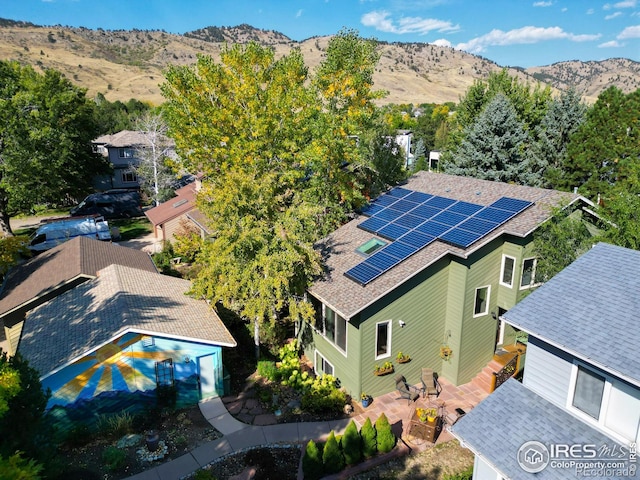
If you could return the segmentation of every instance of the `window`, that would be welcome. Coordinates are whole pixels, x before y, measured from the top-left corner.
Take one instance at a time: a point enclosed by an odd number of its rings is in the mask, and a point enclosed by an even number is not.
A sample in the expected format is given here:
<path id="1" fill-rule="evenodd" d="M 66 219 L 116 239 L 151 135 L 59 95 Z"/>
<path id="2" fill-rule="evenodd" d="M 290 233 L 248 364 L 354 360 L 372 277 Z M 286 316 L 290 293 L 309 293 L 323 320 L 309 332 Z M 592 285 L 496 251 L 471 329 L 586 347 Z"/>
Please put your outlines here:
<path id="1" fill-rule="evenodd" d="M 510 288 L 513 286 L 513 280 L 515 269 L 515 258 L 503 254 L 502 259 L 502 263 L 500 280 L 500 284 L 506 286 Z"/>
<path id="2" fill-rule="evenodd" d="M 122 175 L 122 181 L 125 182 L 131 183 L 133 182 L 137 182 L 137 177 L 135 173 L 133 171 L 129 170 L 123 170 Z"/>
<path id="3" fill-rule="evenodd" d="M 605 382 L 604 378 L 579 365 L 576 380 L 573 401 L 572 405 L 596 419 L 599 418 L 602 401 Z"/>
<path id="4" fill-rule="evenodd" d="M 576 364 L 573 371 L 567 402 L 567 408 L 571 409 L 586 421 L 593 424 L 623 442 L 629 442 L 637 440 L 640 421 L 640 390 L 618 379 L 584 365 Z"/>
<path id="5" fill-rule="evenodd" d="M 133 158 L 133 149 L 129 148 L 119 148 L 119 157 L 122 158 Z"/>
<path id="6" fill-rule="evenodd" d="M 358 253 L 367 256 L 371 255 L 382 247 L 386 245 L 386 242 L 376 238 L 372 238 L 356 249 Z"/>
<path id="7" fill-rule="evenodd" d="M 315 353 L 316 357 L 315 361 L 314 368 L 317 374 L 321 374 L 324 373 L 330 375 L 334 375 L 334 369 L 333 365 L 326 360 L 320 353 L 321 352 L 316 351 Z"/>
<path id="8" fill-rule="evenodd" d="M 330 341 L 344 353 L 346 353 L 347 339 L 347 322 L 344 318 L 312 296 L 311 301 L 315 311 L 314 328 Z"/>
<path id="9" fill-rule="evenodd" d="M 524 259 L 523 264 L 520 288 L 529 288 L 534 285 L 535 277 L 535 269 L 537 261 L 535 258 Z"/>
<path id="10" fill-rule="evenodd" d="M 485 287 L 480 287 L 475 290 L 474 314 L 474 318 L 476 316 L 486 315 L 488 313 L 489 305 L 490 290 L 490 286 L 483 286 Z"/>
<path id="11" fill-rule="evenodd" d="M 376 324 L 376 345 L 375 343 L 376 353 L 375 358 L 378 359 L 390 356 L 391 348 L 391 331 L 390 333 L 391 325 L 391 320 L 379 323 Z"/>

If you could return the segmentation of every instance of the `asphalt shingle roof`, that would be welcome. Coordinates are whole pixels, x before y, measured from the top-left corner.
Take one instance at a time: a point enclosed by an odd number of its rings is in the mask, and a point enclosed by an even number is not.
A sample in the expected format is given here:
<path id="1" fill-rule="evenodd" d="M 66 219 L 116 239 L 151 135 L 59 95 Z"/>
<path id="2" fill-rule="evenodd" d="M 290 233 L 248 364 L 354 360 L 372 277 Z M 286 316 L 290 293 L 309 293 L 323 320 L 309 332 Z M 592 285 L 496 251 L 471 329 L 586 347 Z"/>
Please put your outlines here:
<path id="1" fill-rule="evenodd" d="M 168 221 L 178 217 L 184 213 L 195 209 L 196 189 L 196 184 L 189 184 L 175 191 L 176 197 L 170 199 L 146 211 L 145 214 L 154 226 L 161 225 Z"/>
<path id="2" fill-rule="evenodd" d="M 95 277 L 98 270 L 113 264 L 117 264 L 156 273 L 157 270 L 150 256 L 145 252 L 85 237 L 76 237 L 30 259 L 26 262 L 11 269 L 4 282 L 0 297 L 0 317 L 20 306 L 32 308 L 38 305 L 38 298 L 64 285 L 78 276 Z"/>
<path id="3" fill-rule="evenodd" d="M 600 242 L 502 316 L 509 323 L 533 335 L 589 361 L 594 364 L 628 380 L 640 385 L 640 363 L 637 358 L 640 347 L 640 252 Z"/>
<path id="4" fill-rule="evenodd" d="M 93 140 L 93 143 L 102 144 L 108 147 L 113 147 L 117 148 L 124 147 L 132 147 L 150 145 L 148 137 L 146 133 L 141 131 L 136 131 L 124 130 L 113 134 L 103 135 Z M 163 139 L 173 144 L 173 140 L 166 138 Z"/>
<path id="5" fill-rule="evenodd" d="M 368 284 L 364 287 L 344 276 L 345 272 L 365 259 L 355 251 L 366 241 L 377 236 L 356 227 L 368 217 L 359 216 L 338 229 L 320 242 L 317 247 L 322 251 L 326 267 L 326 275 L 314 283 L 308 291 L 348 319 L 366 307 L 447 254 L 464 258 L 477 249 L 506 233 L 521 237 L 528 235 L 551 215 L 551 207 L 575 201 L 580 196 L 563 192 L 429 172 L 419 172 L 410 178 L 404 188 L 487 206 L 503 196 L 534 202 L 532 206 L 466 249 L 457 248 L 441 241 L 435 241 Z"/>
<path id="6" fill-rule="evenodd" d="M 611 448 L 615 445 L 621 447 L 617 442 L 567 412 L 544 399 L 515 380 L 509 379 L 451 427 L 452 432 L 463 441 L 466 446 L 491 464 L 507 477 L 514 480 L 535 478 L 542 480 L 576 478 L 575 468 L 552 468 L 550 465 L 540 472 L 535 474 L 525 472 L 518 463 L 518 451 L 523 444 L 530 441 L 538 441 L 548 447 L 552 444 L 592 444 L 598 447 L 605 445 Z"/>
<path id="7" fill-rule="evenodd" d="M 117 265 L 112 265 L 100 271 L 97 277 L 55 298 L 29 313 L 25 321 L 18 350 L 42 376 L 58 369 L 128 331 L 143 333 L 228 346 L 235 346 L 236 342 L 214 310 L 203 300 L 193 298 L 185 294 L 190 289 L 190 281 Z"/>

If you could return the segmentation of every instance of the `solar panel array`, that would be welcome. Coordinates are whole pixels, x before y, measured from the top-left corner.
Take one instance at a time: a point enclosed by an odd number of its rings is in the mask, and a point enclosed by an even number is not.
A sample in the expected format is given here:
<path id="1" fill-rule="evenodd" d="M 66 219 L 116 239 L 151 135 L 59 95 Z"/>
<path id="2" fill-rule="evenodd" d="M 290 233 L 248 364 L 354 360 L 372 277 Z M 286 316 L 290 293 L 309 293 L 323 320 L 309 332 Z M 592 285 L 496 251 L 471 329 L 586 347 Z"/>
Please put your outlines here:
<path id="1" fill-rule="evenodd" d="M 436 240 L 440 240 L 461 248 L 468 247 L 532 205 L 532 202 L 506 197 L 501 198 L 490 205 L 484 206 L 398 187 L 380 196 L 364 209 L 362 213 L 369 217 L 358 225 L 359 228 L 390 240 L 391 242 L 345 273 L 347 277 L 364 286 L 393 267 Z"/>

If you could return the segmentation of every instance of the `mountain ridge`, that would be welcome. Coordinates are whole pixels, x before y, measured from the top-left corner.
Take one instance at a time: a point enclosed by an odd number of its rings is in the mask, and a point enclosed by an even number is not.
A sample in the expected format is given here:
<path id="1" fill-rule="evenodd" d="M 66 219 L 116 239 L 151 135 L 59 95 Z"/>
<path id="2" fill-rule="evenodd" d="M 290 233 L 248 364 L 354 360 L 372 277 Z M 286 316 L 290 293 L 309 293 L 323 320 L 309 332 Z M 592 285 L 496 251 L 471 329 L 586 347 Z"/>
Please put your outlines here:
<path id="1" fill-rule="evenodd" d="M 311 72 L 322 60 L 330 36 L 317 36 L 296 42 L 278 31 L 258 29 L 246 24 L 230 27 L 209 26 L 182 34 L 168 33 L 162 30 L 109 30 L 62 26 L 38 26 L 28 22 L 0 19 L 0 60 L 13 60 L 32 65 L 37 69 L 55 68 L 76 84 L 86 89 L 91 96 L 101 93 L 110 101 L 136 99 L 158 105 L 163 101 L 159 86 L 164 81 L 163 72 L 170 65 L 193 65 L 199 54 L 208 54 L 219 60 L 223 45 L 253 41 L 274 48 L 277 56 L 286 54 L 293 48 L 299 48 Z M 619 58 L 585 62 L 572 60 L 539 67 L 503 67 L 488 59 L 451 48 L 424 43 L 379 42 L 380 60 L 374 72 L 374 88 L 389 91 L 388 96 L 379 103 L 457 103 L 474 81 L 487 78 L 489 74 L 506 68 L 510 74 L 532 84 L 539 81 L 558 89 L 574 86 L 588 103 L 593 103 L 602 91 L 613 85 L 628 93 L 640 88 L 640 63 L 629 59 Z"/>

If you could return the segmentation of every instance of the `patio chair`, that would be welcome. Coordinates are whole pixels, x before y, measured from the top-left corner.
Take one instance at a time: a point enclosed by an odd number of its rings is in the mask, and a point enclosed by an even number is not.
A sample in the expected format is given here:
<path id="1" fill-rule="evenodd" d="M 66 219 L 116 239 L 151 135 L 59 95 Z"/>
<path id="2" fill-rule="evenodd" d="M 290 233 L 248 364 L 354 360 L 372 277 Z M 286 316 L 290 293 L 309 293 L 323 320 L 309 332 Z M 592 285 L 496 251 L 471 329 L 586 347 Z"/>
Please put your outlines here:
<path id="1" fill-rule="evenodd" d="M 422 386 L 421 390 L 423 398 L 430 395 L 434 395 L 438 397 L 441 391 L 441 387 L 437 379 L 437 375 L 432 369 L 426 368 L 422 368 L 421 374 L 421 378 Z"/>
<path id="2" fill-rule="evenodd" d="M 413 386 L 407 384 L 405 377 L 402 375 L 397 375 L 395 379 L 396 383 L 396 388 L 401 396 L 395 399 L 408 399 L 408 405 L 410 405 L 412 401 L 415 402 L 420 396 L 419 394 Z"/>

